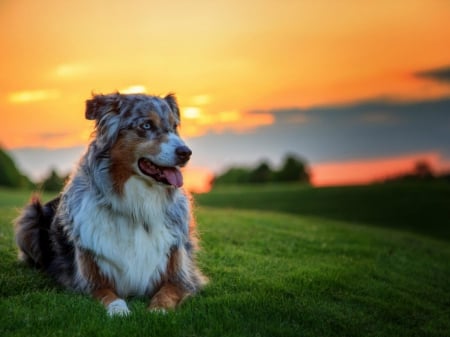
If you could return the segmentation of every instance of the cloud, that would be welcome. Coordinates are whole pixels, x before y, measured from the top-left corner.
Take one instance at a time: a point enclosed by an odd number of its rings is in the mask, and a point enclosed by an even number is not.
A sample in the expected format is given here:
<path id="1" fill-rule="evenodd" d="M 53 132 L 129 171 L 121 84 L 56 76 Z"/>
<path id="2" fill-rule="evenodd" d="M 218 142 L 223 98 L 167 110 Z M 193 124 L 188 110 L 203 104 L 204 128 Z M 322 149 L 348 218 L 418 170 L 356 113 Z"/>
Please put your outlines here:
<path id="1" fill-rule="evenodd" d="M 218 134 L 228 132 L 237 133 L 241 134 L 245 132 L 250 132 L 263 126 L 269 126 L 275 122 L 275 118 L 270 112 L 258 111 L 249 111 L 231 110 L 215 112 L 209 111 L 205 108 L 195 107 L 183 107 L 181 111 L 183 122 L 181 131 L 185 137 L 198 137 L 206 134 L 210 132 Z"/>
<path id="2" fill-rule="evenodd" d="M 53 73 L 55 77 L 62 78 L 71 78 L 78 77 L 86 75 L 89 71 L 89 67 L 87 65 L 81 64 L 73 63 L 71 64 L 61 64 L 56 67 Z"/>
<path id="3" fill-rule="evenodd" d="M 443 66 L 443 67 L 417 72 L 414 75 L 420 78 L 435 80 L 435 81 L 449 83 L 450 85 L 450 65 Z"/>
<path id="4" fill-rule="evenodd" d="M 142 85 L 134 85 L 127 87 L 120 90 L 118 91 L 122 94 L 133 94 L 146 93 L 147 91 L 146 87 Z"/>
<path id="5" fill-rule="evenodd" d="M 399 120 L 398 118 L 391 114 L 383 112 L 373 112 L 369 113 L 365 113 L 361 115 L 360 120 L 361 122 L 371 124 L 390 124 L 398 122 Z"/>
<path id="6" fill-rule="evenodd" d="M 16 104 L 24 103 L 28 103 L 40 101 L 44 101 L 58 99 L 60 96 L 60 92 L 55 89 L 47 89 L 43 90 L 27 90 L 14 92 L 9 95 L 9 101 L 12 103 L 18 103 Z"/>
<path id="7" fill-rule="evenodd" d="M 265 111 L 269 115 L 274 116 L 274 121 L 271 125 L 255 127 L 251 133 L 237 134 L 231 130 L 225 130 L 221 133 L 209 133 L 188 140 L 195 154 L 193 160 L 197 166 L 211 167 L 216 170 L 231 164 L 255 163 L 263 158 L 267 158 L 274 162 L 280 161 L 286 152 L 299 154 L 312 164 L 372 158 L 397 156 L 414 153 L 437 153 L 450 160 L 450 97 L 444 98 L 419 101 L 396 101 L 381 99 L 374 99 L 351 104 L 321 106 L 306 108 L 277 109 Z M 298 115 L 300 123 L 288 123 Z"/>
<path id="8" fill-rule="evenodd" d="M 322 168 L 322 181 L 328 179 L 326 175 L 335 169 L 343 171 L 351 166 L 331 166 L 341 162 L 364 162 L 364 166 L 353 166 L 355 176 L 358 174 L 358 167 L 367 170 L 376 168 L 381 163 L 369 162 L 371 158 L 392 158 L 417 154 L 434 154 L 439 162 L 450 163 L 450 97 L 418 101 L 395 101 L 383 99 L 374 99 L 350 104 L 319 106 L 306 108 L 275 109 L 264 111 L 246 111 L 234 110 L 214 113 L 203 106 L 189 112 L 191 119 L 184 115 L 181 130 L 193 152 L 190 166 L 204 168 L 209 171 L 218 172 L 231 165 L 253 165 L 265 159 L 277 166 L 286 153 L 295 153 L 305 158 L 312 167 Z M 35 147 L 40 146 L 58 148 L 82 143 L 86 144 L 89 134 L 73 133 L 66 134 L 61 131 L 36 135 L 30 143 Z M 23 163 L 32 171 L 38 172 L 38 166 L 51 159 L 58 165 L 74 163 L 79 152 L 69 160 L 57 155 L 40 157 L 37 150 L 33 160 Z"/>
<path id="9" fill-rule="evenodd" d="M 307 123 L 311 121 L 313 117 L 308 111 L 298 108 L 294 108 L 292 109 L 278 109 L 266 111 L 260 111 L 260 113 L 267 113 L 273 115 L 275 123 L 282 125 L 303 124 Z"/>
<path id="10" fill-rule="evenodd" d="M 417 101 L 400 101 L 389 99 L 380 98 L 345 104 L 317 106 L 309 108 L 276 109 L 267 111 L 275 116 L 278 124 L 283 124 L 297 116 L 307 116 L 304 118 L 314 124 L 328 125 L 333 128 L 348 127 L 352 127 L 356 124 L 368 124 L 377 127 L 377 124 L 397 124 L 403 120 L 406 124 L 416 123 L 413 125 L 424 123 L 423 125 L 433 123 L 434 120 L 441 120 L 450 121 L 450 114 L 448 114 L 450 107 L 450 96 L 448 97 Z"/>
<path id="11" fill-rule="evenodd" d="M 29 133 L 27 137 L 27 143 L 19 145 L 19 149 L 24 145 L 30 148 L 37 148 L 56 149 L 76 146 L 87 143 L 90 137 L 91 133 L 91 129 L 83 129 L 75 131 L 74 130 L 68 131 L 63 131 L 34 133 L 34 134 Z"/>
<path id="12" fill-rule="evenodd" d="M 191 97 L 191 103 L 196 106 L 202 106 L 210 104 L 212 100 L 212 98 L 211 96 L 206 94 L 201 94 L 203 95 L 198 95 Z"/>
<path id="13" fill-rule="evenodd" d="M 46 133 L 41 133 L 35 136 L 40 140 L 46 141 L 64 138 L 72 135 L 68 132 L 44 132 Z"/>

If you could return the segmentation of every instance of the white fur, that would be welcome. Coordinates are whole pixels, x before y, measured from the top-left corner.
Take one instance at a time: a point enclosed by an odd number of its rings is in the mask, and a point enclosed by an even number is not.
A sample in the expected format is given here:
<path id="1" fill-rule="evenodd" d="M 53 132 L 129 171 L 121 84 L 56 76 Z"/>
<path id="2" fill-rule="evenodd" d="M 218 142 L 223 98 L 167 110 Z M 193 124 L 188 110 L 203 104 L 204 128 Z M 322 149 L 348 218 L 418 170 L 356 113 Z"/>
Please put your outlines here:
<path id="1" fill-rule="evenodd" d="M 181 146 L 185 146 L 185 144 L 179 136 L 172 132 L 168 134 L 168 138 L 166 142 L 161 143 L 161 149 L 159 153 L 153 159 L 153 161 L 162 166 L 175 166 L 177 161 L 176 154 L 176 148 Z"/>
<path id="2" fill-rule="evenodd" d="M 127 306 L 126 302 L 122 299 L 116 299 L 107 306 L 107 311 L 109 316 L 126 316 L 130 314 L 131 313 Z"/>
<path id="3" fill-rule="evenodd" d="M 159 281 L 167 266 L 170 249 L 176 241 L 165 225 L 164 203 L 166 202 L 166 194 L 157 185 L 149 189 L 146 181 L 137 177 L 132 177 L 126 182 L 123 195 L 112 207 L 116 208 L 114 212 L 109 209 L 96 204 L 93 197 L 84 199 L 80 212 L 74 218 L 75 226 L 79 225 L 80 245 L 94 253 L 98 265 L 103 274 L 114 282 L 117 292 L 121 296 L 148 294 Z M 146 223 L 147 230 L 143 227 Z"/>

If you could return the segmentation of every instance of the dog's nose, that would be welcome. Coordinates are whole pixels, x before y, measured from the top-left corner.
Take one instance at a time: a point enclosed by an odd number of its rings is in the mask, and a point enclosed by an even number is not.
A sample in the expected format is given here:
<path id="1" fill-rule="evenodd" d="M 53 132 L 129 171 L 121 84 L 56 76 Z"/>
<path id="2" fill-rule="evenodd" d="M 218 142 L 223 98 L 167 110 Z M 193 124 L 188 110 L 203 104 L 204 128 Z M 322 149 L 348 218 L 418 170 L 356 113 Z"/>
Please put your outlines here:
<path id="1" fill-rule="evenodd" d="M 175 152 L 177 156 L 180 161 L 186 162 L 189 160 L 192 153 L 192 151 L 188 147 L 183 145 L 176 148 Z"/>

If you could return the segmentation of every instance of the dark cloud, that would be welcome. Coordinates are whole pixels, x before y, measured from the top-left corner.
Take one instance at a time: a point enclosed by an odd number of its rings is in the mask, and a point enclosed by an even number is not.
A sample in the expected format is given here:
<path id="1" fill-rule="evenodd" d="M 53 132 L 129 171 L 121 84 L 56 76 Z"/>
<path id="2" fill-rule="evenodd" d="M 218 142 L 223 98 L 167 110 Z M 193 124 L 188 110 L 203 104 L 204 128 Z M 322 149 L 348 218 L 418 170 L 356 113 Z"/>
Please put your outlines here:
<path id="1" fill-rule="evenodd" d="M 441 82 L 450 83 L 450 65 L 434 69 L 423 71 L 422 71 L 415 73 L 415 76 L 422 78 L 429 79 Z"/>
<path id="2" fill-rule="evenodd" d="M 275 124 L 257 128 L 250 133 L 238 133 L 230 131 L 219 133 L 210 133 L 206 135 L 185 140 L 194 152 L 190 165 L 194 167 L 199 166 L 219 171 L 231 165 L 252 165 L 262 160 L 266 160 L 278 165 L 286 153 L 295 153 L 303 157 L 312 164 L 334 161 L 365 159 L 437 151 L 450 161 L 450 97 L 445 98 L 410 102 L 375 99 L 352 104 L 323 106 L 304 109 L 300 108 L 269 110 L 265 112 L 275 115 Z M 73 166 L 78 160 L 84 148 L 78 148 L 54 150 L 32 149 L 17 149 L 12 152 L 22 168 L 28 168 L 30 173 L 42 170 L 44 165 L 60 168 L 62 172 Z"/>
<path id="3" fill-rule="evenodd" d="M 218 167 L 238 163 L 252 163 L 268 158 L 278 163 L 286 152 L 298 153 L 312 163 L 402 155 L 430 151 L 437 151 L 450 159 L 450 97 L 438 99 L 410 102 L 379 99 L 344 105 L 333 105 L 304 109 L 300 108 L 269 110 L 275 117 L 275 124 L 259 128 L 250 134 L 237 135 L 232 133 L 212 134 L 189 140 L 196 154 L 193 159 L 198 165 Z M 300 122 L 295 124 L 296 116 Z"/>

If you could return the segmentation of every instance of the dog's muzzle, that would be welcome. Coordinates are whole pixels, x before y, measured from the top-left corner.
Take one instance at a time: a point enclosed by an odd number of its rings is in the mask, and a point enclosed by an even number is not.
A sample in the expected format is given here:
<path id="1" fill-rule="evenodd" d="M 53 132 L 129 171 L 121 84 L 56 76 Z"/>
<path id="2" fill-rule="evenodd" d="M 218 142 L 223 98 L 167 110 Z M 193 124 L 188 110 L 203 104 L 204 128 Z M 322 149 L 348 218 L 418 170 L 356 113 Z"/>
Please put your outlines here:
<path id="1" fill-rule="evenodd" d="M 189 147 L 188 147 L 184 145 L 176 148 L 175 153 L 177 157 L 177 162 L 180 164 L 178 165 L 183 165 L 187 163 L 189 160 L 192 154 L 192 152 Z"/>

